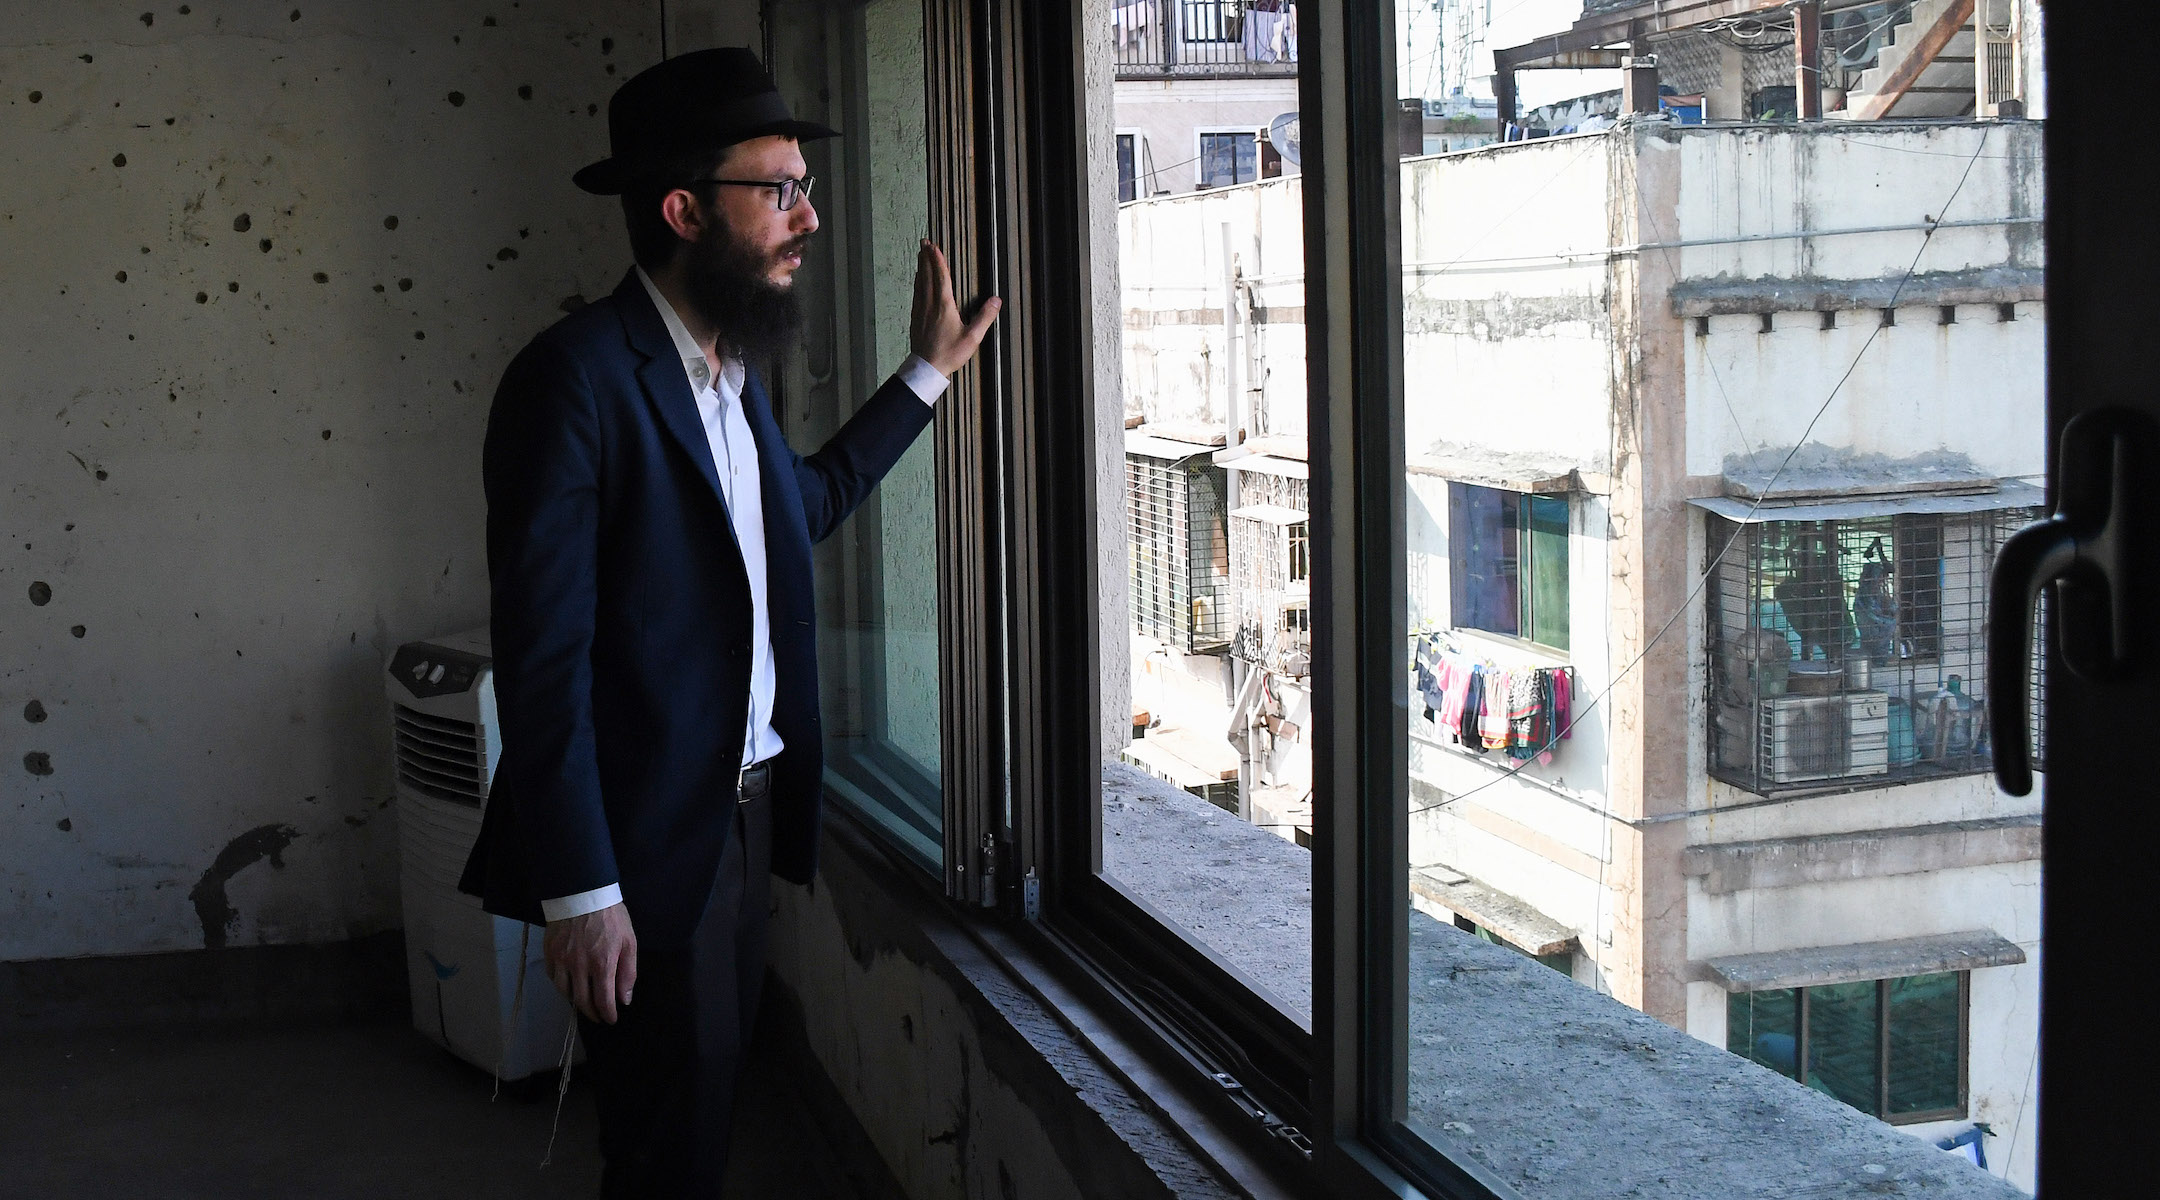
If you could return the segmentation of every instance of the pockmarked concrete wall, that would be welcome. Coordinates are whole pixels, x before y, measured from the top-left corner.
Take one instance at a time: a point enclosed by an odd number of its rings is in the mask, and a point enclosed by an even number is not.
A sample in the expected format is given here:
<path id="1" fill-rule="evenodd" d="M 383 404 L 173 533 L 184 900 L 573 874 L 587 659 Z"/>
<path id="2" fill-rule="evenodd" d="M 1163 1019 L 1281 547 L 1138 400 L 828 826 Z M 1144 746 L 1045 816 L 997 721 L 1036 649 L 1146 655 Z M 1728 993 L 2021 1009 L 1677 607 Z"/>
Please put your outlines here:
<path id="1" fill-rule="evenodd" d="M 400 642 L 481 623 L 488 613 L 478 455 L 488 402 L 509 355 L 568 308 L 613 289 L 629 259 L 616 204 L 574 190 L 569 173 L 606 152 L 605 102 L 620 81 L 658 58 L 658 9 L 632 0 L 255 5 L 9 4 L 0 62 L 0 395 L 0 731 L 0 960 L 341 939 L 399 923 L 383 660 Z"/>

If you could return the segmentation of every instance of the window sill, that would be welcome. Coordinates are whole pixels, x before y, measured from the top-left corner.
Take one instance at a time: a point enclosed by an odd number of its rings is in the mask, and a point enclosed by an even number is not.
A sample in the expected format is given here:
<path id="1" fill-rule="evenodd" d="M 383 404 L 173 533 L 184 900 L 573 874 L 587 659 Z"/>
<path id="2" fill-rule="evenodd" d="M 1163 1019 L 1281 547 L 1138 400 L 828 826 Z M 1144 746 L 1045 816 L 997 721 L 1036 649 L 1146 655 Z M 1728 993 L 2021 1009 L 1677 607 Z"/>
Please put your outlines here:
<path id="1" fill-rule="evenodd" d="M 1703 1199 L 1884 1192 L 2009 1200 L 2023 1193 L 1933 1146 L 1573 982 L 1510 949 L 1491 944 L 1413 909 L 1409 915 L 1411 1120 L 1455 1139 L 1455 1147 L 1541 1200 L 1638 1195 Z M 1105 768 L 1105 791 L 1120 801 L 1103 807 L 1104 841 L 1151 846 L 1147 876 L 1135 881 L 1131 867 L 1121 879 L 1179 920 L 1205 919 L 1208 943 L 1278 997 L 1310 995 L 1310 853 L 1229 817 L 1206 802 L 1132 770 Z M 1207 897 L 1237 896 L 1235 905 L 1204 903 Z"/>

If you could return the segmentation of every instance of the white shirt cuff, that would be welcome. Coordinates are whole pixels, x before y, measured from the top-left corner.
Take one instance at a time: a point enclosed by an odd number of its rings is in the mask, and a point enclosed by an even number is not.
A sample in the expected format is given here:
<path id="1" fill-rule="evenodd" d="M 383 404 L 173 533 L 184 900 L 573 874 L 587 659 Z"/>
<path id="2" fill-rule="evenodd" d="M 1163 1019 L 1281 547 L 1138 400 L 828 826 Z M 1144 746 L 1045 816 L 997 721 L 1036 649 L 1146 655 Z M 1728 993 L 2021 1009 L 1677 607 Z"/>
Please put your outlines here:
<path id="1" fill-rule="evenodd" d="M 947 389 L 950 381 L 930 364 L 919 356 L 911 354 L 895 373 L 917 396 L 927 404 L 934 405 Z"/>
<path id="2" fill-rule="evenodd" d="M 619 884 L 610 884 L 603 887 L 565 897 L 542 900 L 542 909 L 545 919 L 552 922 L 587 914 L 621 903 L 622 896 Z"/>

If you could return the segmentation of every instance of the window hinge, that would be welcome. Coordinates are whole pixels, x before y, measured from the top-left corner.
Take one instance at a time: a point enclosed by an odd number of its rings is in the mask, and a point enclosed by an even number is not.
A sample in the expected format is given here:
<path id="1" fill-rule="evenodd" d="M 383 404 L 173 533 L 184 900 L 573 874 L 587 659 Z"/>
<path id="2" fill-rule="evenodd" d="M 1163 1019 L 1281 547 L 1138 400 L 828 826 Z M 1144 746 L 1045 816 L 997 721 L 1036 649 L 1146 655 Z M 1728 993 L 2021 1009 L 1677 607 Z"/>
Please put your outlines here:
<path id="1" fill-rule="evenodd" d="M 980 851 L 981 870 L 978 903 L 985 908 L 994 907 L 997 901 L 997 869 L 999 854 L 999 847 L 994 834 L 986 832 L 982 835 Z"/>
<path id="2" fill-rule="evenodd" d="M 1023 878 L 1022 887 L 1022 918 L 1033 923 L 1040 918 L 1040 882 L 1036 870 L 1031 867 Z"/>

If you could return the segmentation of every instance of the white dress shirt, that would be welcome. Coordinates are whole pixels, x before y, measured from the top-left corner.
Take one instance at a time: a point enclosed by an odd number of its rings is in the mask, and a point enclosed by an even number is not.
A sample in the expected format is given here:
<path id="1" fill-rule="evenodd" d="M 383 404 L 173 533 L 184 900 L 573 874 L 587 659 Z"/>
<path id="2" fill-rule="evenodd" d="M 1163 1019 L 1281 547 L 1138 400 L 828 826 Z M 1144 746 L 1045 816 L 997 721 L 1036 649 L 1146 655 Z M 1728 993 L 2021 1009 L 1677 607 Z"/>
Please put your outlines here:
<path id="1" fill-rule="evenodd" d="M 741 398 L 747 371 L 739 357 L 730 356 L 721 364 L 718 376 L 681 318 L 641 266 L 635 273 L 657 309 L 680 356 L 702 422 L 728 514 L 750 587 L 752 652 L 748 722 L 740 763 L 746 767 L 774 757 L 785 747 L 771 723 L 776 683 L 775 661 L 770 635 L 765 528 L 761 495 L 761 466 Z M 548 921 L 563 920 L 621 903 L 619 882 L 586 892 L 542 901 L 543 914 Z M 931 364 L 911 354 L 896 374 L 924 403 L 934 405 L 949 383 Z"/>

